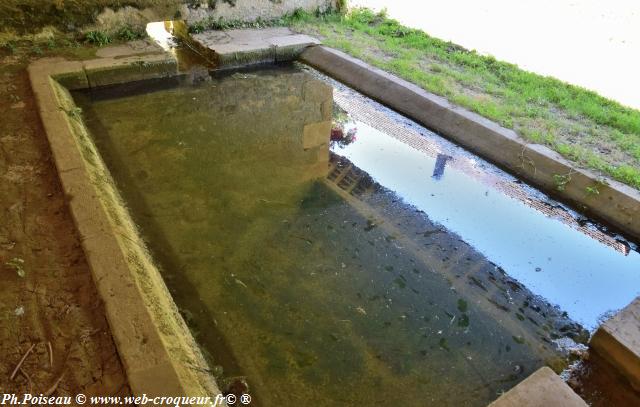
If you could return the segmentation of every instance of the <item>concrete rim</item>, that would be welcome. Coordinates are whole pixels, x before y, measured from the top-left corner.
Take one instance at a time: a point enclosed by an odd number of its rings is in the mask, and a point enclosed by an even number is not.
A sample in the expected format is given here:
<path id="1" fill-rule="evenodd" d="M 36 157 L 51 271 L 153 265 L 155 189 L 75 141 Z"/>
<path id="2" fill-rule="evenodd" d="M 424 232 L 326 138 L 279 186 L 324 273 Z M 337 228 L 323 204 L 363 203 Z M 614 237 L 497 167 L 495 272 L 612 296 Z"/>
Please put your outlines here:
<path id="1" fill-rule="evenodd" d="M 65 195 L 99 294 L 105 305 L 106 316 L 133 393 L 138 396 L 167 396 L 216 397 L 220 392 L 206 362 L 172 298 L 117 190 L 109 173 L 83 123 L 69 90 L 147 79 L 173 76 L 177 74 L 177 62 L 165 54 L 120 58 L 105 58 L 81 62 L 73 62 L 55 58 L 39 59 L 27 68 L 43 124 Z"/>

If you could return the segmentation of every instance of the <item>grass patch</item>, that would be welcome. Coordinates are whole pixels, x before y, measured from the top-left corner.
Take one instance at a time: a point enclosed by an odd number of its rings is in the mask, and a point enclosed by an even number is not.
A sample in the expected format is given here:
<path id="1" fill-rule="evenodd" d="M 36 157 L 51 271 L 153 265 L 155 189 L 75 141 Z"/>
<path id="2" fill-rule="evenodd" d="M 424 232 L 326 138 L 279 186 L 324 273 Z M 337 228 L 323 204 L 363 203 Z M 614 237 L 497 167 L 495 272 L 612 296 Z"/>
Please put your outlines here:
<path id="1" fill-rule="evenodd" d="M 106 33 L 101 31 L 90 31 L 85 34 L 85 42 L 99 46 L 103 46 L 107 45 L 112 42 L 112 38 Z"/>
<path id="2" fill-rule="evenodd" d="M 634 187 L 640 190 L 640 112 L 622 105 L 583 88 L 565 83 L 559 80 L 525 71 L 514 65 L 430 36 L 422 31 L 406 27 L 387 17 L 384 12 L 376 13 L 367 9 L 354 9 L 345 14 L 333 13 L 325 14 L 297 12 L 292 15 L 269 23 L 279 25 L 288 25 L 297 31 L 320 37 L 326 45 L 340 49 L 373 65 L 395 74 L 424 88 L 518 132 L 532 142 L 544 144 L 581 166 L 590 168 Z"/>
<path id="3" fill-rule="evenodd" d="M 147 34 L 144 30 L 126 24 L 116 28 L 112 34 L 102 31 L 90 31 L 83 34 L 79 33 L 63 33 L 51 27 L 45 27 L 40 32 L 32 34 L 19 34 L 11 30 L 0 31 L 0 58 L 10 57 L 12 67 L 19 67 L 33 59 L 45 56 L 59 56 L 74 60 L 83 60 L 95 58 L 96 51 L 99 47 L 147 38 Z"/>
<path id="4" fill-rule="evenodd" d="M 126 42 L 136 40 L 143 39 L 147 37 L 147 35 L 144 29 L 137 28 L 127 25 L 120 28 L 117 32 L 117 38 L 122 41 Z"/>

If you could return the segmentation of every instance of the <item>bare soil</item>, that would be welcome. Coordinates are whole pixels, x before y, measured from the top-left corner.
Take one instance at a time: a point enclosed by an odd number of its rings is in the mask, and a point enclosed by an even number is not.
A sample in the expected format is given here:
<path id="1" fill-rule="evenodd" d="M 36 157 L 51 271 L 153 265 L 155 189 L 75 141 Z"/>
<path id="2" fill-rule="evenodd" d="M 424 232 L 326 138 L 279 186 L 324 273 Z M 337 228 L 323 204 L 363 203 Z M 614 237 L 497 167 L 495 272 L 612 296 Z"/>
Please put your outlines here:
<path id="1" fill-rule="evenodd" d="M 59 182 L 46 138 L 37 112 L 26 70 L 29 58 L 0 54 L 0 393 L 45 393 L 62 377 L 53 394 L 62 395 L 129 395 L 130 390 L 106 320 L 103 305 L 98 295 Z M 35 345 L 12 381 L 10 376 L 31 345 Z"/>

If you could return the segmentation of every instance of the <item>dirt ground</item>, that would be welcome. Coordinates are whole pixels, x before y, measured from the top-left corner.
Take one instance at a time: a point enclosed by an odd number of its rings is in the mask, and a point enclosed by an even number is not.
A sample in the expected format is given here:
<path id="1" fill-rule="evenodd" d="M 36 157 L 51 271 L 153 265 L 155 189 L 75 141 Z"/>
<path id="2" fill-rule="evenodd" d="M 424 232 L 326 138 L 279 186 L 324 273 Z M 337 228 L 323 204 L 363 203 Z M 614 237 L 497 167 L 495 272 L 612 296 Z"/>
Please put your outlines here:
<path id="1" fill-rule="evenodd" d="M 31 57 L 0 54 L 0 393 L 44 393 L 49 391 L 56 395 L 73 395 L 80 393 L 91 395 L 128 395 L 130 390 L 106 320 L 103 306 L 99 298 L 61 189 L 44 132 L 38 115 L 25 67 Z M 23 355 L 35 345 L 12 381 L 10 377 Z"/>

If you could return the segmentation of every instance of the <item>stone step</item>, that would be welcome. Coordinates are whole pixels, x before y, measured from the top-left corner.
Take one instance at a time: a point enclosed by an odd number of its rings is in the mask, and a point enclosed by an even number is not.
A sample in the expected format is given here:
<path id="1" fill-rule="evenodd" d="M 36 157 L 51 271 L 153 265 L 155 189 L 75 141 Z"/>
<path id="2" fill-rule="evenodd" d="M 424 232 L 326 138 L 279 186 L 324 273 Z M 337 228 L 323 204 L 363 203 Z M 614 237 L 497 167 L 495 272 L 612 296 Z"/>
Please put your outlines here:
<path id="1" fill-rule="evenodd" d="M 270 63 L 284 61 L 295 60 L 306 47 L 321 43 L 316 39 L 307 35 L 295 33 L 289 29 L 284 27 L 261 29 L 238 29 L 221 31 L 212 30 L 190 35 L 189 41 L 213 60 L 218 66 L 231 67 L 261 63 Z"/>

